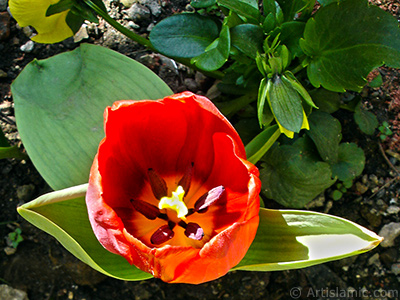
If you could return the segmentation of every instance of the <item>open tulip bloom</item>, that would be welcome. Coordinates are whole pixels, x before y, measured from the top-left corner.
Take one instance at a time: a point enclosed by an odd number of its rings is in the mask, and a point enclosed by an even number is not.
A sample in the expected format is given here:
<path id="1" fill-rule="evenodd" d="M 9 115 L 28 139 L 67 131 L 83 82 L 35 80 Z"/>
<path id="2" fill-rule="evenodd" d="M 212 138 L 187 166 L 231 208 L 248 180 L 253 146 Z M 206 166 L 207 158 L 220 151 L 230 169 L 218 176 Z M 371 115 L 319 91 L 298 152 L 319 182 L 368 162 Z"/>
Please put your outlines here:
<path id="1" fill-rule="evenodd" d="M 243 258 L 255 236 L 258 224 L 260 182 L 257 168 L 245 160 L 244 146 L 233 127 L 208 99 L 188 93 L 182 93 L 156 101 L 119 101 L 107 109 L 105 115 L 105 128 L 106 136 L 100 144 L 97 155 L 92 166 L 86 200 L 90 220 L 95 234 L 100 242 L 107 250 L 120 255 L 139 268 L 167 282 L 199 283 L 215 279 L 225 274 Z"/>

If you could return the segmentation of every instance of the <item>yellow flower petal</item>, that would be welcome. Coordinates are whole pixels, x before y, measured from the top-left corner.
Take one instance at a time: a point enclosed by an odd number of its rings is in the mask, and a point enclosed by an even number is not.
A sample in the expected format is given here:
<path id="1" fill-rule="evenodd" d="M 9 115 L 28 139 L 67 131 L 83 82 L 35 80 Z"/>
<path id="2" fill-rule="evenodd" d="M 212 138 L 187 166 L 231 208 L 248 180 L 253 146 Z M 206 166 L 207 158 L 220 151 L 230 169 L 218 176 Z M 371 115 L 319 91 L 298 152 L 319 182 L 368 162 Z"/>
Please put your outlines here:
<path id="1" fill-rule="evenodd" d="M 34 27 L 38 34 L 32 38 L 33 41 L 41 43 L 56 43 L 64 40 L 69 37 L 73 36 L 74 34 L 70 27 L 66 24 L 66 17 L 69 11 L 69 10 L 46 17 L 46 12 L 49 6 L 60 1 L 57 0 L 10 0 L 9 3 L 10 11 L 13 16 L 21 27 L 30 26 Z"/>

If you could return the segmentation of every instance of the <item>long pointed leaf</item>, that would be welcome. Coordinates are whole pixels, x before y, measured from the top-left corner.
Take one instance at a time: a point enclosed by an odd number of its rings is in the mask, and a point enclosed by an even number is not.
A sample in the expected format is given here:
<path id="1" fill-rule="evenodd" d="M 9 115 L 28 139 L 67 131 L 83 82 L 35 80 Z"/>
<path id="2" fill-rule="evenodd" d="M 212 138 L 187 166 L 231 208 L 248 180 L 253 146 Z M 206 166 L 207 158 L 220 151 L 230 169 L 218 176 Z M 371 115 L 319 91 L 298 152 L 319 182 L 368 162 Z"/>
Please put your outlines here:
<path id="1" fill-rule="evenodd" d="M 284 210 L 272 210 L 260 208 L 260 223 L 256 237 L 245 257 L 233 270 L 264 271 L 271 271 L 293 269 L 306 267 L 363 253 L 372 249 L 380 243 L 382 238 L 365 228 L 345 219 L 325 214 L 308 211 Z"/>

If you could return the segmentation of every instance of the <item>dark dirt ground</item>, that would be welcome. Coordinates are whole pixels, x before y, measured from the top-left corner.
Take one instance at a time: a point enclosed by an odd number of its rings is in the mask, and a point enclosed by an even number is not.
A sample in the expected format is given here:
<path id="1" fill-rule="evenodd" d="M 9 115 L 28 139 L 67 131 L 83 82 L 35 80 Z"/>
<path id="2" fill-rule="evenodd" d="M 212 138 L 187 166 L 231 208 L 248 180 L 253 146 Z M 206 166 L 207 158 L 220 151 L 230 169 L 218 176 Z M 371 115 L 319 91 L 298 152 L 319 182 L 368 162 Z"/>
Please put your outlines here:
<path id="1" fill-rule="evenodd" d="M 387 247 L 380 246 L 368 253 L 342 260 L 304 269 L 279 272 L 233 272 L 215 281 L 196 286 L 181 284 L 166 284 L 156 278 L 141 282 L 127 282 L 105 277 L 83 264 L 70 254 L 53 238 L 29 224 L 17 214 L 16 207 L 50 190 L 29 160 L 0 159 L 0 283 L 26 292 L 29 300 L 64 299 L 249 299 L 294 299 L 297 287 L 301 289 L 300 299 L 353 299 L 337 295 L 328 295 L 326 290 L 335 291 L 351 290 L 354 299 L 399 299 L 400 273 L 400 238 L 395 239 L 393 246 Z M 381 67 L 384 83 L 381 88 L 366 88 L 361 94 L 366 107 L 377 116 L 380 124 L 384 121 L 389 122 L 394 133 L 381 143 L 378 129 L 373 136 L 366 136 L 359 131 L 350 114 L 342 112 L 334 116 L 342 121 L 344 141 L 355 142 L 364 150 L 367 160 L 364 172 L 341 200 L 333 201 L 330 196 L 332 190 L 328 190 L 310 205 L 310 209 L 343 217 L 358 223 L 378 233 L 386 223 L 400 223 L 400 136 L 400 71 Z M 8 13 L 0 10 L 0 125 L 10 141 L 23 149 L 15 123 L 10 85 L 26 64 L 35 58 L 42 59 L 77 47 L 71 39 L 55 45 L 35 44 L 32 52 L 24 52 L 19 48 L 30 40 L 13 20 L 8 18 Z M 150 55 L 141 47 L 117 35 L 110 39 L 105 30 L 91 33 L 89 38 L 84 41 L 108 46 L 144 63 L 161 76 L 175 92 L 188 89 L 205 93 L 212 83 L 212 79 L 206 79 L 184 68 L 179 69 L 179 74 L 173 73 L 163 58 L 157 55 Z M 162 15 L 138 22 L 140 33 L 147 34 L 146 27 L 151 23 L 184 8 L 189 1 L 164 1 Z M 400 6 L 397 1 L 378 0 L 374 2 L 379 4 L 400 19 Z M 17 228 L 21 228 L 23 240 L 15 250 L 10 246 L 7 236 Z M 112 6 L 118 19 L 119 8 L 113 1 Z M 271 200 L 266 207 L 275 208 L 279 206 Z"/>

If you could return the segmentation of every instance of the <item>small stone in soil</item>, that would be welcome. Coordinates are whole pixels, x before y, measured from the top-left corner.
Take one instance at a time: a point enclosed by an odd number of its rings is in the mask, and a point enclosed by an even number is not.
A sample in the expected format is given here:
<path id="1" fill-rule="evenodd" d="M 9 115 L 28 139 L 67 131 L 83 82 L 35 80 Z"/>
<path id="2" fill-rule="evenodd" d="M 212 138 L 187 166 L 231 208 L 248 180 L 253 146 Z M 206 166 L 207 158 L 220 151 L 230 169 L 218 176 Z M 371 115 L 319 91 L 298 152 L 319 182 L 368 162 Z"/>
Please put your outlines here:
<path id="1" fill-rule="evenodd" d="M 380 245 L 383 247 L 390 247 L 394 246 L 394 241 L 400 234 L 400 223 L 392 222 L 383 226 L 379 233 L 380 236 L 384 238 Z"/>
<path id="2" fill-rule="evenodd" d="M 391 266 L 391 270 L 395 275 L 399 275 L 400 273 L 400 263 L 396 263 Z"/>
<path id="3" fill-rule="evenodd" d="M 22 202 L 26 202 L 30 200 L 34 191 L 35 187 L 33 184 L 28 184 L 30 185 L 24 185 L 17 188 L 17 198 Z"/>
<path id="4" fill-rule="evenodd" d="M 5 284 L 1 284 L 0 287 L 0 299 L 5 300 L 28 300 L 28 296 L 27 296 L 26 292 L 25 292 L 21 290 L 15 289 Z"/>
<path id="5" fill-rule="evenodd" d="M 29 41 L 25 43 L 25 44 L 20 47 L 20 50 L 24 52 L 28 53 L 32 51 L 34 47 L 34 42 L 31 40 L 29 40 Z"/>

